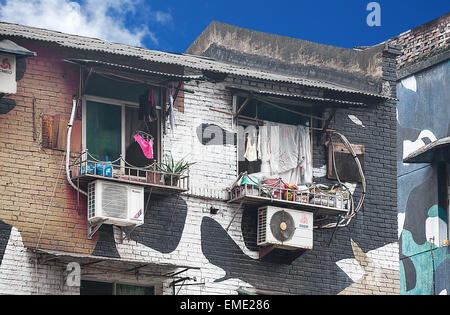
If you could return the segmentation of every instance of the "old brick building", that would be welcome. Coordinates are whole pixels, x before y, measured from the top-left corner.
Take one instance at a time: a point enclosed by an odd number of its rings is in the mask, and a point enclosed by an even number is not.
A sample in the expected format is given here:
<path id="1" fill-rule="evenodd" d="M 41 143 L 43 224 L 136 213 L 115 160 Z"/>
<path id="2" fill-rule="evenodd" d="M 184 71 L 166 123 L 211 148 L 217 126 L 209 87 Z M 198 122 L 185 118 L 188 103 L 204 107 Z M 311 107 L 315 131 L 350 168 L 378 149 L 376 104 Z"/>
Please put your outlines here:
<path id="1" fill-rule="evenodd" d="M 397 226 L 396 146 L 396 92 L 395 59 L 400 52 L 389 44 L 350 50 L 250 31 L 213 22 L 184 54 L 170 54 L 14 24 L 0 23 L 0 35 L 37 54 L 22 61 L 23 76 L 17 78 L 17 92 L 1 98 L 0 133 L 0 293 L 19 294 L 87 294 L 97 292 L 105 294 L 234 294 L 262 290 L 286 294 L 399 294 L 399 260 Z M 303 152 L 294 169 L 310 175 L 269 191 L 268 178 L 259 177 L 257 186 L 250 174 L 263 173 L 264 158 L 252 158 L 250 137 L 254 129 L 261 133 L 267 125 L 288 131 L 297 125 L 306 137 L 301 143 Z M 311 246 L 294 244 L 287 246 L 258 245 L 260 221 L 257 208 L 273 204 L 284 214 L 306 213 L 314 217 L 314 223 L 302 216 L 301 223 L 309 229 Z M 100 194 L 95 182 L 116 187 L 108 196 L 117 205 L 123 188 L 130 186 L 127 194 L 142 194 L 138 201 L 145 206 L 131 218 L 97 219 L 99 208 L 91 202 Z M 147 164 L 164 162 L 168 154 L 193 164 L 181 178 L 166 178 L 160 164 Z M 143 159 L 134 136 L 143 134 L 151 133 L 152 159 Z M 273 234 L 289 241 L 290 221 L 282 218 Z M 362 165 L 363 179 L 345 143 L 334 132 L 345 135 Z M 348 189 L 343 193 L 331 187 L 337 183 L 336 169 Z M 66 174 L 68 124 L 71 132 L 69 170 Z M 300 183 L 305 187 L 306 199 L 301 199 Z M 270 159 L 271 167 L 278 150 L 272 150 Z M 249 44 L 240 48 L 233 46 L 238 41 Z M 287 146 L 283 150 L 297 152 L 295 146 Z M 333 151 L 338 168 L 332 166 Z M 317 203 L 324 195 L 331 200 Z"/>

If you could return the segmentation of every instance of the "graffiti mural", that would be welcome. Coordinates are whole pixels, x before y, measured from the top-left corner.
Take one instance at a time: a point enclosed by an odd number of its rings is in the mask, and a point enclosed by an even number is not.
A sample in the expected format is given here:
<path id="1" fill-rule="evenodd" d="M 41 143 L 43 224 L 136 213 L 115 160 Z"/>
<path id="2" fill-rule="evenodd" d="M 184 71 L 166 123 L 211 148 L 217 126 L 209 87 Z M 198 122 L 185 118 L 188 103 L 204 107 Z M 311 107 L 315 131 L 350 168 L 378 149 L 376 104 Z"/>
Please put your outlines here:
<path id="1" fill-rule="evenodd" d="M 447 238 L 448 210 L 438 206 L 438 169 L 436 165 L 426 164 L 411 164 L 403 163 L 403 159 L 416 150 L 432 142 L 450 135 L 450 91 L 448 87 L 450 83 L 450 62 L 443 62 L 423 71 L 410 76 L 399 82 L 397 88 L 398 106 L 397 119 L 398 125 L 397 154 L 398 178 L 398 218 L 399 226 L 401 294 L 450 294 L 450 252 L 448 246 L 441 242 L 444 234 Z"/>

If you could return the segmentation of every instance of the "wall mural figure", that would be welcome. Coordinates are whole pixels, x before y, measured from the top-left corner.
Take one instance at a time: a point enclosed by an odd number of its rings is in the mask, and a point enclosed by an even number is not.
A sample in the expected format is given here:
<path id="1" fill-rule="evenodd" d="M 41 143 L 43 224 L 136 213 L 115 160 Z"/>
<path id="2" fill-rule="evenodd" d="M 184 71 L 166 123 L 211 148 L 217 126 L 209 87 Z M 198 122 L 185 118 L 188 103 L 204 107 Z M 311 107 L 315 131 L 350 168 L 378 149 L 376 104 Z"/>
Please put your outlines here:
<path id="1" fill-rule="evenodd" d="M 401 294 L 450 294 L 449 252 L 448 247 L 438 247 L 432 242 L 433 237 L 437 237 L 439 233 L 439 220 L 448 225 L 447 210 L 438 208 L 437 176 L 437 167 L 430 164 L 411 164 L 403 163 L 403 159 L 412 152 L 432 142 L 450 135 L 450 91 L 448 87 L 450 76 L 450 62 L 442 62 L 404 79 L 397 85 L 398 109 L 398 138 L 397 142 L 398 152 L 397 158 L 398 172 L 398 211 L 400 248 L 400 260 Z"/>
<path id="2" fill-rule="evenodd" d="M 8 224 L 7 224 L 0 220 L 0 265 L 1 265 L 3 258 L 11 233 L 12 226 Z"/>
<path id="3" fill-rule="evenodd" d="M 168 197 L 152 196 L 149 205 L 145 212 L 145 224 L 137 228 L 131 235 L 132 240 L 150 248 L 165 254 L 175 251 L 178 246 L 181 239 L 186 221 L 188 207 L 185 200 L 181 197 L 172 196 Z"/>

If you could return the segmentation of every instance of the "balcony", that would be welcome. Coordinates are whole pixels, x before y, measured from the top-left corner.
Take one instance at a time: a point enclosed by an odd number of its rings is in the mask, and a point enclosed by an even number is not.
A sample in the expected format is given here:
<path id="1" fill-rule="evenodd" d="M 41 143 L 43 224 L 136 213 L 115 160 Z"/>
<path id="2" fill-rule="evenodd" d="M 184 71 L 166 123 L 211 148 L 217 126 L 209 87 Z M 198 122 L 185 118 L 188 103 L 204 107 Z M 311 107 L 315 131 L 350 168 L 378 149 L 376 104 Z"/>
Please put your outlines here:
<path id="1" fill-rule="evenodd" d="M 246 174 L 242 174 L 230 189 L 230 196 L 229 203 L 234 203 L 242 205 L 249 205 L 259 207 L 268 205 L 312 212 L 316 215 L 331 216 L 345 215 L 350 211 L 352 204 L 351 193 L 334 188 L 329 189 L 323 185 L 312 185 L 308 187 L 298 187 L 284 183 L 281 179 L 272 179 L 259 182 Z"/>
<path id="2" fill-rule="evenodd" d="M 147 167 L 136 167 L 129 164 L 121 157 L 114 161 L 100 161 L 96 159 L 86 151 L 80 154 L 69 167 L 72 182 L 80 188 L 86 191 L 88 183 L 99 179 L 113 181 L 125 184 L 144 186 L 145 190 L 158 195 L 167 195 L 178 194 L 189 190 L 189 169 L 182 174 L 178 174 L 165 172 L 162 163 L 154 163 Z"/>

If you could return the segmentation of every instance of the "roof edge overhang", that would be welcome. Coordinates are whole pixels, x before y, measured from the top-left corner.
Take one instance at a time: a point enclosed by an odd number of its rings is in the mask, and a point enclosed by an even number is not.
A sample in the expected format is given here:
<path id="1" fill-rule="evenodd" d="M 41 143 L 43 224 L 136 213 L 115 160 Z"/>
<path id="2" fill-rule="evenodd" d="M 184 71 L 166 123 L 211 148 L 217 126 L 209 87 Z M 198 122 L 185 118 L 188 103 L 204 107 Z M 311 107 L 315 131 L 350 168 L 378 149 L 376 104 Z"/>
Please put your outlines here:
<path id="1" fill-rule="evenodd" d="M 151 70 L 113 63 L 98 60 L 84 59 L 68 58 L 62 61 L 75 64 L 89 68 L 97 68 L 108 69 L 125 72 L 152 76 L 163 77 L 177 81 L 201 80 L 204 77 L 201 75 L 195 75 L 189 76 L 171 73 Z"/>
<path id="2" fill-rule="evenodd" d="M 190 270 L 199 270 L 199 267 L 166 263 L 159 263 L 142 260 L 138 260 L 126 258 L 114 257 L 109 257 L 61 251 L 38 248 L 28 248 L 38 256 L 38 262 L 42 264 L 67 264 L 71 262 L 79 263 L 82 268 L 90 269 L 94 268 L 99 271 L 114 273 L 134 275 L 139 269 L 140 275 L 145 275 L 146 271 L 151 273 L 149 275 L 166 279 L 171 279 L 175 278 L 181 273 Z M 159 274 L 155 274 L 155 269 L 161 270 Z M 182 268 L 182 272 L 178 270 Z"/>
<path id="3" fill-rule="evenodd" d="M 233 91 L 236 95 L 248 96 L 256 98 L 261 100 L 266 99 L 270 102 L 272 102 L 277 99 L 281 100 L 288 99 L 294 102 L 299 102 L 304 106 L 313 107 L 311 106 L 332 107 L 337 107 L 344 108 L 355 107 L 360 108 L 368 106 L 368 104 L 364 102 L 351 100 L 339 99 L 317 96 L 305 95 L 297 93 L 293 93 L 277 91 L 273 91 L 249 87 L 245 87 L 245 88 L 233 85 L 228 85 L 227 88 Z"/>
<path id="4" fill-rule="evenodd" d="M 450 137 L 446 137 L 441 139 L 440 139 L 429 144 L 415 151 L 406 157 L 403 161 L 405 163 L 450 163 Z"/>
<path id="5" fill-rule="evenodd" d="M 0 53 L 4 53 L 16 55 L 16 58 L 21 58 L 37 56 L 36 52 L 31 51 L 19 45 L 12 41 L 7 39 L 4 39 L 0 41 Z"/>
<path id="6" fill-rule="evenodd" d="M 152 62 L 160 64 L 174 65 L 195 70 L 215 72 L 243 78 L 248 78 L 270 82 L 293 84 L 298 86 L 313 87 L 318 87 L 331 92 L 342 93 L 346 93 L 350 95 L 365 97 L 372 97 L 381 100 L 396 100 L 396 99 L 382 93 L 372 93 L 362 90 L 357 90 L 345 87 L 338 84 L 294 76 L 285 75 L 274 72 L 269 72 L 247 67 L 239 66 L 199 56 L 185 54 L 164 52 L 158 51 L 116 43 L 109 42 L 99 39 L 91 38 L 48 30 L 16 24 L 1 22 L 0 35 L 16 38 L 23 38 L 32 40 L 52 43 L 62 47 L 79 50 L 102 52 L 118 56 L 127 56 L 143 62 Z"/>

